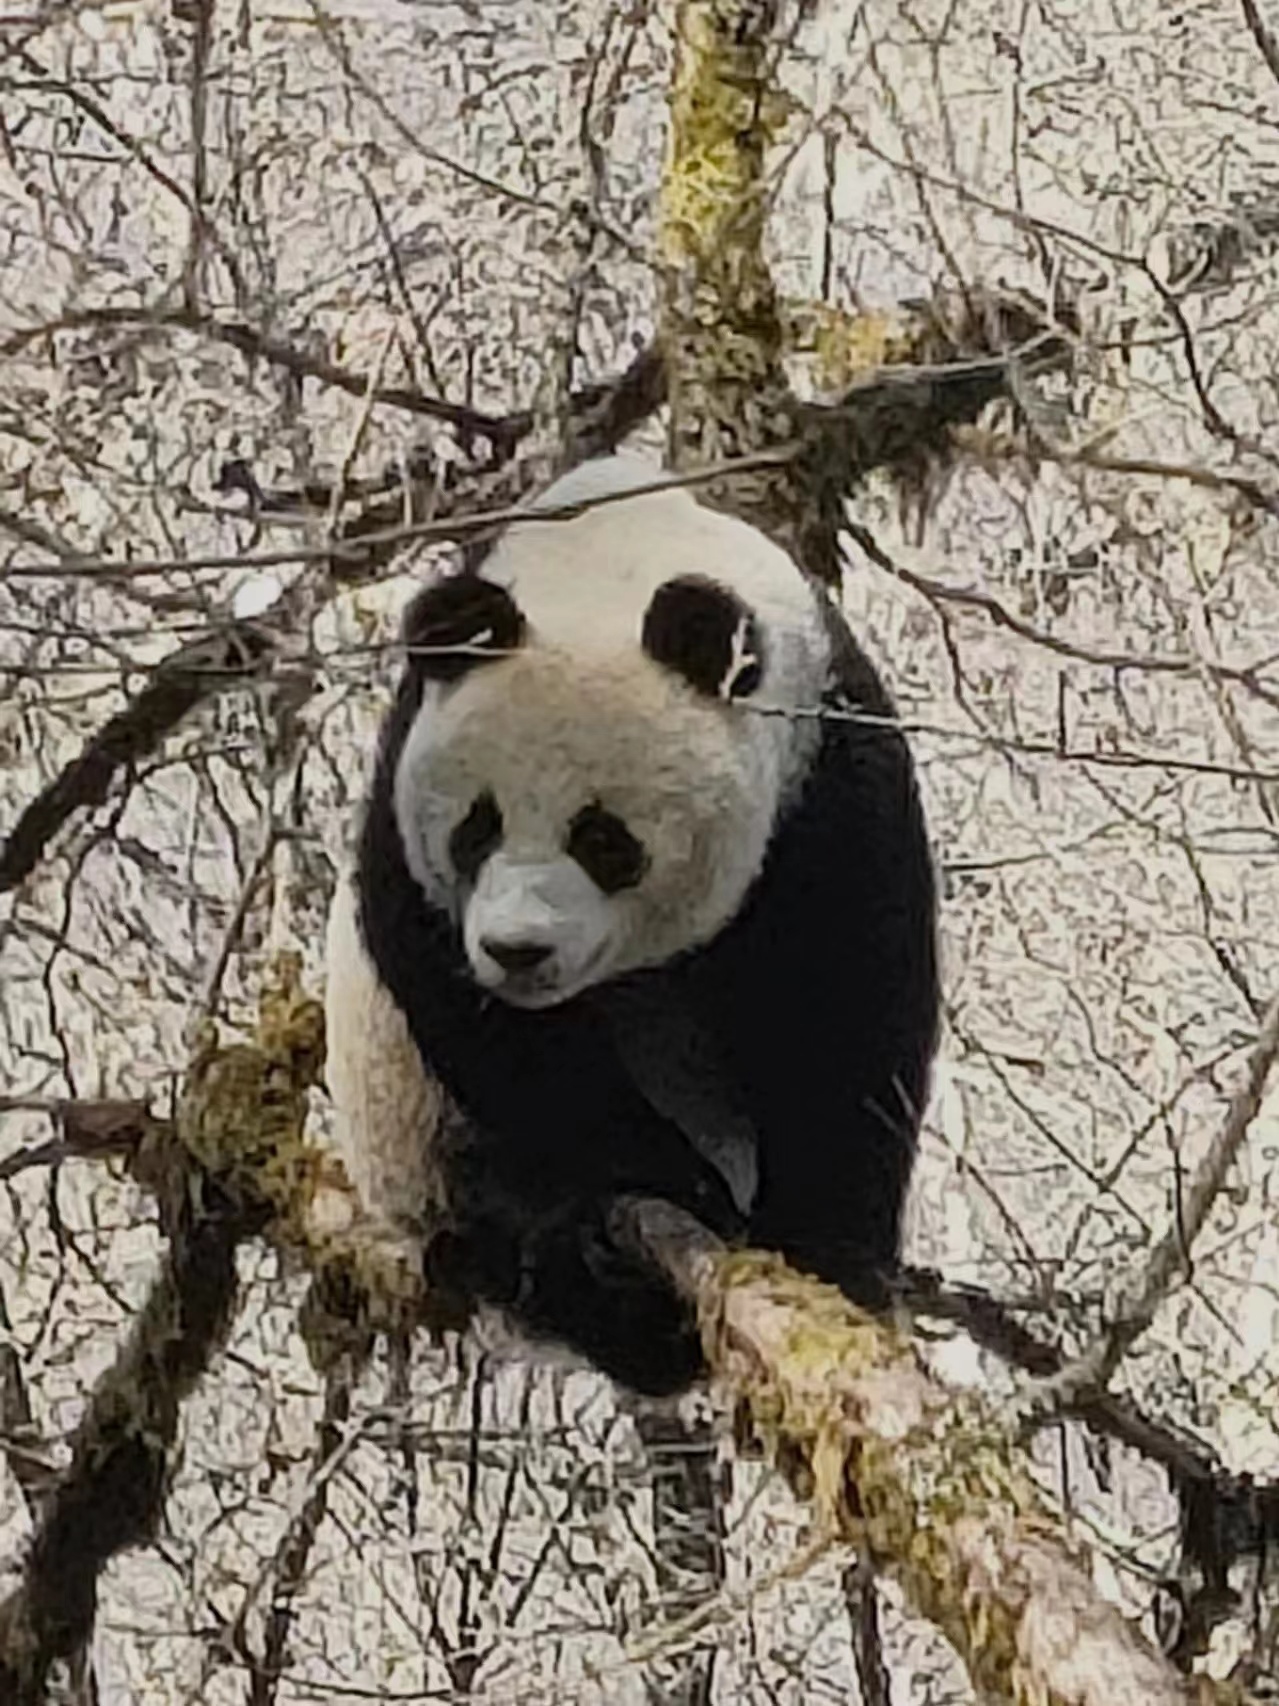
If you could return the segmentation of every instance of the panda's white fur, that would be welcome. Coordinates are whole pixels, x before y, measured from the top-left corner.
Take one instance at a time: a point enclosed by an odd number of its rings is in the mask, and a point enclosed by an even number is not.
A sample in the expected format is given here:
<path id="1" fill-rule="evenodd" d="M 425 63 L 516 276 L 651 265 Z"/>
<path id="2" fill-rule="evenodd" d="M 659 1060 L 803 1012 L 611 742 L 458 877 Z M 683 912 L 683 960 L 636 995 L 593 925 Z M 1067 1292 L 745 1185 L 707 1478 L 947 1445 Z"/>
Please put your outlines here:
<path id="1" fill-rule="evenodd" d="M 811 764 L 819 732 L 814 721 L 712 699 L 645 655 L 639 642 L 642 619 L 659 587 L 679 576 L 707 576 L 736 593 L 753 612 L 767 655 L 764 700 L 778 711 L 815 706 L 828 682 L 829 644 L 815 590 L 783 551 L 755 529 L 701 505 L 687 489 L 672 488 L 610 501 L 568 518 L 513 524 L 483 563 L 483 578 L 507 589 L 527 622 L 526 643 L 514 654 L 446 683 L 428 682 L 394 776 L 396 812 L 409 869 L 429 899 L 455 917 L 477 981 L 518 1006 L 554 1005 L 599 982 L 670 958 L 713 937 L 732 917 L 761 866 L 775 823 Z M 648 852 L 649 870 L 638 887 L 605 896 L 564 849 L 565 824 L 591 799 L 621 819 Z M 543 510 L 627 491 L 657 477 L 650 463 L 620 455 L 585 465 L 547 488 L 533 508 Z M 503 837 L 472 889 L 459 884 L 449 853 L 449 837 L 483 789 L 501 801 Z M 512 976 L 485 951 L 484 942 L 541 942 L 552 954 L 533 976 Z"/>
<path id="2" fill-rule="evenodd" d="M 769 642 L 768 699 L 781 706 L 812 705 L 824 681 L 830 649 L 816 600 L 822 595 L 801 575 L 787 553 L 750 524 L 701 504 L 693 488 L 672 483 L 654 491 L 635 490 L 663 480 L 662 471 L 636 454 L 620 453 L 581 465 L 552 483 L 528 507 L 533 514 L 589 504 L 578 516 L 514 524 L 503 534 L 483 564 L 484 577 L 510 589 L 534 634 L 544 633 L 575 658 L 597 656 L 636 662 L 638 622 L 660 585 L 682 575 L 705 575 L 734 590 L 755 613 Z M 782 746 L 791 746 L 795 734 L 773 728 L 769 736 Z"/>
<path id="3" fill-rule="evenodd" d="M 350 872 L 339 875 L 330 909 L 326 941 L 326 1082 L 334 1109 L 334 1144 L 365 1213 L 388 1230 L 410 1236 L 438 1198 L 438 1183 L 431 1166 L 432 1143 L 442 1117 L 443 1093 L 426 1072 L 402 1012 L 377 974 L 359 929 L 358 904 Z"/>

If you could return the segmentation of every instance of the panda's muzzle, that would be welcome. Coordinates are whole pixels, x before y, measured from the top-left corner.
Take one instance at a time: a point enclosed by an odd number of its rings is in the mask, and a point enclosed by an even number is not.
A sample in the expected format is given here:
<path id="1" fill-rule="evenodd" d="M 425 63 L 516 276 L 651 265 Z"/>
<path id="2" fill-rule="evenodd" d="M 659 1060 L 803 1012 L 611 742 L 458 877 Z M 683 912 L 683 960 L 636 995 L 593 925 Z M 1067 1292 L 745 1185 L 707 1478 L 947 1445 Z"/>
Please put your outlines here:
<path id="1" fill-rule="evenodd" d="M 466 902 L 463 932 L 468 956 L 479 984 L 520 1007 L 551 1005 L 568 998 L 594 979 L 608 951 L 612 918 L 610 904 L 575 862 L 564 856 L 542 861 L 522 861 L 500 850 L 486 861 Z"/>

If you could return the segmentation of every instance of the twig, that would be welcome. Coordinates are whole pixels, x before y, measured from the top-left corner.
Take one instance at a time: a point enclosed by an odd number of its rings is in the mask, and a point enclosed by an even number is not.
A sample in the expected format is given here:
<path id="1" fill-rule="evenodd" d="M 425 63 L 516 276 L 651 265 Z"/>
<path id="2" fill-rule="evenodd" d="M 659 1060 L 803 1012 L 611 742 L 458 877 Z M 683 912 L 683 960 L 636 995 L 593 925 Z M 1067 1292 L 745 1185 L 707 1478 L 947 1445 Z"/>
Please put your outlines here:
<path id="1" fill-rule="evenodd" d="M 1279 1052 L 1279 992 L 1267 1006 L 1256 1043 L 1250 1053 L 1244 1079 L 1231 1098 L 1224 1121 L 1202 1159 L 1170 1225 L 1134 1282 L 1119 1289 L 1108 1330 L 1089 1351 L 1066 1365 L 1060 1372 L 1037 1384 L 1029 1396 L 1028 1415 L 1033 1420 L 1079 1402 L 1082 1396 L 1104 1390 L 1130 1346 L 1150 1325 L 1178 1273 L 1190 1270 L 1193 1246 L 1236 1159 L 1261 1104 L 1265 1086 Z"/>
<path id="2" fill-rule="evenodd" d="M 883 1655 L 874 1569 L 866 1559 L 860 1559 L 842 1572 L 841 1583 L 852 1627 L 852 1646 L 862 1706 L 892 1706 L 890 1679 Z"/>
<path id="3" fill-rule="evenodd" d="M 108 136 L 144 171 L 185 209 L 191 221 L 193 243 L 197 238 L 212 243 L 238 291 L 243 289 L 243 282 L 237 257 L 208 218 L 203 205 L 203 181 L 195 180 L 192 195 L 170 174 L 132 134 L 114 121 L 109 112 L 74 80 L 63 81 L 32 54 L 23 51 L 18 56 L 24 66 L 88 117 L 94 126 Z M 200 11 L 211 13 L 214 0 L 201 0 Z"/>
<path id="4" fill-rule="evenodd" d="M 191 170 L 191 215 L 187 252 L 183 263 L 182 285 L 185 307 L 191 313 L 198 312 L 202 294 L 203 249 L 208 226 L 204 210 L 208 191 L 208 163 L 206 145 L 206 128 L 208 101 L 207 77 L 211 49 L 215 0 L 197 0 L 191 12 L 192 24 L 190 83 Z"/>
<path id="5" fill-rule="evenodd" d="M 639 1403 L 634 1412 L 635 1425 L 645 1453 L 653 1498 L 654 1554 L 665 1619 L 680 1624 L 722 1593 L 725 1578 L 723 1499 L 716 1468 L 717 1441 L 708 1419 L 687 1420 L 669 1407 Z M 650 1688 L 650 1698 L 667 1706 L 710 1706 L 718 1644 L 713 1640 L 681 1647 L 671 1662 L 671 1672 Z"/>
<path id="6" fill-rule="evenodd" d="M 1262 697 L 1279 702 L 1279 688 L 1269 690 L 1259 681 L 1259 665 L 1230 666 L 1188 653 L 1175 655 L 1123 652 L 1085 646 L 1034 626 L 1011 611 L 993 595 L 979 589 L 955 587 L 919 573 L 889 555 L 864 525 L 850 520 L 849 532 L 859 547 L 874 564 L 930 601 L 980 611 L 992 624 L 1046 650 L 1098 668 L 1182 675 L 1205 673 L 1215 680 L 1233 682 Z"/>
<path id="7" fill-rule="evenodd" d="M 347 439 L 329 501 L 329 531 L 337 533 L 340 513 L 355 463 L 365 439 L 377 393 L 381 386 L 383 371 L 398 329 L 393 323 L 385 331 L 354 422 Z"/>
<path id="8" fill-rule="evenodd" d="M 10 533 L 17 539 L 49 554 L 68 564 L 74 564 L 82 554 L 68 542 L 27 516 L 0 506 L 0 530 Z"/>
<path id="9" fill-rule="evenodd" d="M 1033 448 L 976 428 L 966 428 L 957 440 L 976 455 L 1031 464 L 1047 462 L 1065 467 L 1087 468 L 1123 476 L 1183 482 L 1207 491 L 1232 493 L 1263 513 L 1279 518 L 1279 492 L 1268 490 L 1255 479 L 1191 463 L 1170 462 L 1155 458 L 1114 455 L 1090 445 L 1074 448 L 1037 442 Z"/>
<path id="10" fill-rule="evenodd" d="M 287 1644 L 292 1623 L 294 1601 L 304 1585 L 308 1562 L 328 1507 L 329 1488 L 334 1474 L 352 1448 L 356 1436 L 348 1431 L 351 1405 L 352 1369 L 341 1363 L 327 1375 L 323 1415 L 317 1429 L 313 1468 L 303 1503 L 276 1548 L 272 1565 L 275 1581 L 266 1620 L 261 1659 L 255 1661 L 249 1653 L 245 1624 L 252 1594 L 246 1600 L 234 1624 L 233 1643 L 251 1665 L 248 1706 L 273 1706 L 287 1659 Z"/>
<path id="11" fill-rule="evenodd" d="M 229 963 L 242 934 L 256 890 L 270 866 L 280 835 L 279 827 L 269 812 L 240 889 L 235 905 L 224 929 L 204 983 L 197 1010 L 207 1017 L 214 1017 L 220 1004 L 222 986 Z"/>

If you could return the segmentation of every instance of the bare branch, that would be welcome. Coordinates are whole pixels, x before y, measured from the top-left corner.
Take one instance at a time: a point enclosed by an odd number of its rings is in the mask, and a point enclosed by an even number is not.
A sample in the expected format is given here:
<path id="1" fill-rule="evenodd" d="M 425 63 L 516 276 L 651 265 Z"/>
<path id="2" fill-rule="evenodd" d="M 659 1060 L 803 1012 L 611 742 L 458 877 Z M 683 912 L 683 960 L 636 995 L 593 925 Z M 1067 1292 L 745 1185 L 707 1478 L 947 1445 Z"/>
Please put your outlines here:
<path id="1" fill-rule="evenodd" d="M 322 1278 L 344 1269 L 359 1288 L 360 1250 L 331 1210 L 348 1191 L 338 1163 L 306 1145 L 307 1095 L 323 1064 L 323 1018 L 318 1006 L 300 993 L 296 960 L 283 955 L 275 983 L 265 987 L 255 1042 L 218 1046 L 213 1029 L 206 1028 L 191 1061 L 174 1132 L 132 1104 L 102 1103 L 64 1109 L 64 1130 L 91 1149 L 132 1149 L 139 1175 L 155 1189 L 169 1244 L 151 1291 L 112 1367 L 96 1387 L 72 1443 L 70 1464 L 43 1500 L 20 1586 L 0 1607 L 0 1696 L 8 1706 L 42 1706 L 46 1676 L 54 1660 L 75 1656 L 91 1634 L 100 1572 L 116 1553 L 152 1538 L 160 1521 L 181 1408 L 229 1331 L 237 1294 L 236 1248 L 243 1238 L 270 1226 L 289 1248 L 311 1248 Z M 318 1202 L 327 1194 L 330 1209 L 313 1219 Z"/>
<path id="2" fill-rule="evenodd" d="M 1256 0 L 1240 0 L 1245 21 L 1262 57 L 1275 80 L 1279 83 L 1279 42 L 1262 17 Z"/>
<path id="3" fill-rule="evenodd" d="M 257 1659 L 250 1654 L 246 1624 L 250 1604 L 247 1599 L 236 1620 L 232 1640 L 251 1667 L 248 1695 L 249 1706 L 273 1706 L 288 1660 L 288 1642 L 294 1619 L 294 1602 L 305 1586 L 307 1566 L 327 1512 L 331 1478 L 349 1451 L 352 1438 L 350 1423 L 352 1370 L 343 1363 L 331 1370 L 327 1378 L 323 1414 L 316 1437 L 313 1469 L 302 1505 L 276 1548 L 271 1567 L 261 1584 L 271 1588 L 261 1656 Z"/>
<path id="4" fill-rule="evenodd" d="M 183 646 L 155 668 L 146 686 L 90 739 L 80 754 L 25 808 L 0 849 L 0 894 L 17 886 L 34 869 L 50 841 L 75 813 L 102 803 L 118 770 L 151 754 L 200 701 L 254 674 L 270 654 L 271 644 L 263 628 L 244 622 L 232 622 Z"/>
<path id="5" fill-rule="evenodd" d="M 236 350 L 248 359 L 259 358 L 300 378 L 309 378 L 353 396 L 447 424 L 463 434 L 486 437 L 498 445 L 508 448 L 520 434 L 511 417 L 493 416 L 425 394 L 411 387 L 376 384 L 371 376 L 312 355 L 281 338 L 238 321 L 226 321 L 189 305 L 178 308 L 120 308 L 107 306 L 71 311 L 36 326 L 28 326 L 0 342 L 0 360 L 12 358 L 41 340 L 69 330 L 129 328 L 195 333 Z"/>
<path id="6" fill-rule="evenodd" d="M 1180 675 L 1206 674 L 1216 680 L 1233 682 L 1271 702 L 1279 705 L 1279 685 L 1272 689 L 1264 685 L 1260 674 L 1263 665 L 1273 660 L 1267 655 L 1253 665 L 1231 666 L 1188 653 L 1181 655 L 1142 654 L 1085 646 L 1039 628 L 1007 608 L 997 597 L 978 588 L 953 587 L 912 569 L 887 554 L 867 527 L 850 519 L 849 533 L 864 553 L 877 566 L 930 601 L 982 612 L 994 625 L 1047 650 L 1099 668 Z"/>
<path id="7" fill-rule="evenodd" d="M 1086 1353 L 1045 1382 L 1031 1395 L 1030 1413 L 1036 1417 L 1106 1387 L 1125 1354 L 1150 1325 L 1178 1275 L 1190 1271 L 1193 1247 L 1218 1197 L 1260 1107 L 1267 1081 L 1279 1055 L 1279 997 L 1276 993 L 1267 1006 L 1256 1043 L 1250 1052 L 1244 1077 L 1231 1099 L 1223 1122 L 1206 1151 L 1168 1229 L 1134 1280 L 1120 1287 L 1107 1333 Z"/>

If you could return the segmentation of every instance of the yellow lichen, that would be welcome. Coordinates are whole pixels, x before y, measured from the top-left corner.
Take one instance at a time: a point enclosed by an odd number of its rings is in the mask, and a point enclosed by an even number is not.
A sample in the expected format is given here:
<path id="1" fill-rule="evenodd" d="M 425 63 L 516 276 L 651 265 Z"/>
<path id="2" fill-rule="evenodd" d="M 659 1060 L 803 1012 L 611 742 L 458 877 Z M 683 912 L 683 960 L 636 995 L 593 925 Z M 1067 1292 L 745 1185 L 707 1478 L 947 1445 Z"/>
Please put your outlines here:
<path id="1" fill-rule="evenodd" d="M 325 1161 L 306 1139 L 307 1091 L 319 1080 L 324 1060 L 324 1017 L 322 1004 L 303 992 L 297 955 L 280 955 L 263 989 L 255 1041 L 221 1044 L 215 1026 L 206 1023 L 197 1037 L 178 1111 L 178 1134 L 186 1150 L 230 1191 L 267 1208 L 284 1230 L 295 1229 L 299 1202 L 309 1195 Z"/>
<path id="2" fill-rule="evenodd" d="M 304 1252 L 317 1275 L 317 1297 L 307 1318 L 316 1345 L 339 1332 L 338 1319 L 354 1320 L 357 1330 L 405 1324 L 421 1311 L 422 1297 L 420 1258 L 365 1217 L 339 1159 L 310 1140 L 307 1135 L 308 1091 L 319 1082 L 324 1066 L 324 1006 L 303 990 L 299 956 L 279 954 L 265 981 L 253 1041 L 221 1042 L 215 1025 L 206 1022 L 196 1031 L 192 1057 L 178 1111 L 178 1135 L 185 1150 L 286 1248 Z"/>
<path id="3" fill-rule="evenodd" d="M 742 0 L 683 0 L 676 21 L 677 62 L 669 100 L 671 130 L 667 166 L 663 177 L 659 253 L 670 267 L 763 263 L 760 254 L 765 214 L 764 153 L 780 136 L 794 105 L 769 83 L 766 30 L 742 27 Z"/>
<path id="4" fill-rule="evenodd" d="M 1087 1570 L 1016 1456 L 1016 1448 L 979 1397 L 952 1393 L 933 1382 L 910 1338 L 890 1322 L 865 1315 L 834 1290 L 797 1276 L 775 1257 L 748 1251 L 713 1260 L 698 1272 L 695 1283 L 709 1360 L 736 1400 L 739 1417 L 803 1498 L 813 1500 L 818 1536 L 848 1541 L 900 1585 L 911 1608 L 941 1629 L 963 1659 L 978 1691 L 1025 1706 L 1084 1706 L 1111 1697 L 1106 1666 L 1113 1661 L 1130 1681 L 1128 1697 L 1158 1702 L 1185 1701 L 1180 1680 L 1094 1592 Z M 1066 1657 L 1086 1641 L 1083 1658 Z"/>
<path id="5" fill-rule="evenodd" d="M 675 22 L 676 63 L 670 98 L 670 132 L 659 205 L 659 254 L 662 266 L 662 308 L 659 333 L 666 359 L 671 401 L 670 459 L 675 466 L 693 466 L 775 445 L 791 435 L 790 395 L 780 360 L 781 337 L 775 297 L 763 247 L 767 199 L 763 163 L 785 120 L 785 102 L 770 89 L 768 9 L 734 0 L 682 0 Z M 733 489 L 742 512 L 758 508 L 737 484 Z"/>
<path id="6" fill-rule="evenodd" d="M 813 384 L 822 392 L 844 395 L 856 382 L 880 369 L 923 360 L 937 337 L 934 318 L 897 311 L 847 311 L 822 302 L 789 302 L 783 306 L 783 329 L 789 353 L 810 357 Z"/>

